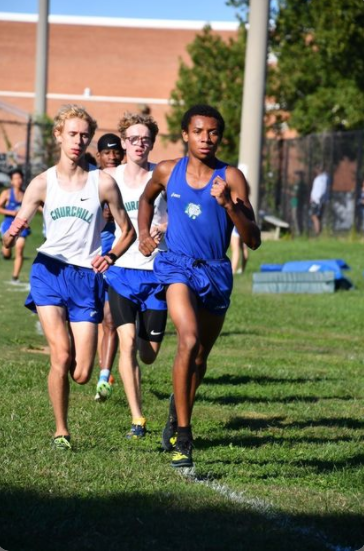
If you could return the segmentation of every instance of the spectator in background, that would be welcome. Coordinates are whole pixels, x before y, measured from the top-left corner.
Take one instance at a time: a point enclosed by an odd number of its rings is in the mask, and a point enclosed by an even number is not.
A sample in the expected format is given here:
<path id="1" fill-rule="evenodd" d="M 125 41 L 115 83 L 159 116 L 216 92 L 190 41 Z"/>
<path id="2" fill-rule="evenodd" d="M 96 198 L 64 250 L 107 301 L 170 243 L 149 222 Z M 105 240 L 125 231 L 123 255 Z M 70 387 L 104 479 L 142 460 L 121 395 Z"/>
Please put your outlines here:
<path id="1" fill-rule="evenodd" d="M 364 231 L 364 180 L 363 180 L 359 198 L 357 203 L 359 212 L 359 231 Z"/>
<path id="2" fill-rule="evenodd" d="M 305 196 L 304 172 L 298 169 L 295 173 L 295 179 L 293 184 L 291 188 L 290 198 L 291 218 L 291 226 L 295 235 L 301 235 L 303 226 L 303 208 Z"/>
<path id="3" fill-rule="evenodd" d="M 235 226 L 232 231 L 230 243 L 231 253 L 231 258 L 232 274 L 239 274 L 244 273 L 247 263 L 249 255 L 248 248 L 242 240 Z M 241 253 L 241 265 L 239 269 L 240 257 L 240 251 Z"/>
<path id="4" fill-rule="evenodd" d="M 9 173 L 11 187 L 3 191 L 0 196 L 0 213 L 5 215 L 4 220 L 1 225 L 0 230 L 2 236 L 10 227 L 22 203 L 24 192 L 22 188 L 23 184 L 23 171 L 19 168 L 15 168 Z M 15 255 L 12 279 L 12 283 L 17 284 L 19 281 L 19 276 L 23 263 L 24 258 L 23 256 L 25 245 L 25 239 L 30 233 L 30 228 L 24 228 L 20 234 L 15 245 Z M 5 247 L 3 243 L 2 248 L 2 255 L 5 260 L 10 260 L 12 257 L 11 248 Z"/>
<path id="5" fill-rule="evenodd" d="M 314 178 L 310 196 L 310 208 L 311 218 L 315 234 L 317 236 L 321 233 L 322 227 L 322 219 L 324 212 L 325 205 L 327 201 L 328 195 L 329 176 L 323 167 L 319 170 L 317 170 L 316 177 Z"/>

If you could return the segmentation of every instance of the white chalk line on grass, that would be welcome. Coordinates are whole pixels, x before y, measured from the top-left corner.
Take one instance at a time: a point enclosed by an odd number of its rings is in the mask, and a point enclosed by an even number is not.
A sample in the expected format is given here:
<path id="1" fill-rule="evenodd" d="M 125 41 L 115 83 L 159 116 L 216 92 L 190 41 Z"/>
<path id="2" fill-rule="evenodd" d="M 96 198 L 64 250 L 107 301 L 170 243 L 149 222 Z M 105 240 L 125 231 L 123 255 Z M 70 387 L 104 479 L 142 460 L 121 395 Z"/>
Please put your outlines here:
<path id="1" fill-rule="evenodd" d="M 212 479 L 199 477 L 197 476 L 194 468 L 190 468 L 180 469 L 181 475 L 188 479 L 188 480 L 206 487 L 221 495 L 229 501 L 243 505 L 248 507 L 254 511 L 260 513 L 280 527 L 284 527 L 291 532 L 316 539 L 324 543 L 327 549 L 331 551 L 358 551 L 351 547 L 344 547 L 331 543 L 325 534 L 316 530 L 312 527 L 299 525 L 291 519 L 288 515 L 284 515 L 275 511 L 273 505 L 266 501 L 258 498 L 252 498 L 247 496 L 242 492 L 232 490 L 226 485 L 220 484 Z"/>
<path id="2" fill-rule="evenodd" d="M 30 290 L 30 286 L 29 283 L 21 282 L 6 281 L 5 284 L 11 287 L 10 288 L 9 290 L 12 292 L 21 292 L 28 291 Z M 1 547 L 0 549 L 1 551 Z"/>
<path id="3" fill-rule="evenodd" d="M 44 335 L 44 333 L 40 322 L 37 318 L 35 325 L 35 329 L 37 334 L 40 335 Z"/>

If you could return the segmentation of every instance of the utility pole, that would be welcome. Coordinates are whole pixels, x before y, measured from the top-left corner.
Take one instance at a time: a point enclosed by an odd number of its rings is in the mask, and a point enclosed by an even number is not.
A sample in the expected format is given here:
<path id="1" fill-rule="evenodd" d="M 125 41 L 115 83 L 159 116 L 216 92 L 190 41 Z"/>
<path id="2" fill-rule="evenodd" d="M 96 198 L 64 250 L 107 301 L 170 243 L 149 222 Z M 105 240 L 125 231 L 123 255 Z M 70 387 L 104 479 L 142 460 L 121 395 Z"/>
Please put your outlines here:
<path id="1" fill-rule="evenodd" d="M 239 155 L 239 168 L 244 174 L 250 186 L 251 194 L 249 199 L 257 216 L 259 203 L 259 187 L 261 171 L 261 160 L 265 95 L 265 88 L 267 57 L 269 10 L 270 4 L 269 0 L 250 0 L 250 12 L 245 65 L 245 76 L 244 80 Z"/>
<path id="2" fill-rule="evenodd" d="M 46 115 L 47 107 L 47 89 L 48 59 L 48 24 L 49 0 L 38 0 L 38 19 L 37 30 L 36 53 L 35 91 L 34 115 L 35 121 L 40 120 Z M 34 155 L 37 162 L 41 162 L 41 157 L 43 149 L 42 127 L 37 123 L 34 128 Z"/>
<path id="3" fill-rule="evenodd" d="M 38 13 L 37 34 L 36 51 L 35 93 L 35 97 L 34 112 L 36 116 L 44 116 L 46 112 L 47 81 L 48 65 L 48 22 L 49 0 L 38 0 L 38 4 L 39 8 Z"/>

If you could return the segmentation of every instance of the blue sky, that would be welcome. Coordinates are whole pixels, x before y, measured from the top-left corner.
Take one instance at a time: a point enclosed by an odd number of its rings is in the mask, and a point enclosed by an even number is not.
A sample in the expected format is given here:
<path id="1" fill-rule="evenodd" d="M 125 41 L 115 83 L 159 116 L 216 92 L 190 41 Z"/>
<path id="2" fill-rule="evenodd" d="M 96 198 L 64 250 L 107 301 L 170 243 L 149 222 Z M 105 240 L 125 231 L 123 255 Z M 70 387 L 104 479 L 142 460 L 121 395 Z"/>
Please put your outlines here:
<path id="1" fill-rule="evenodd" d="M 50 14 L 55 15 L 79 15 L 130 18 L 157 19 L 188 20 L 217 21 L 236 22 L 235 9 L 226 5 L 225 0 L 140 0 L 136 1 L 128 0 L 50 0 Z M 0 12 L 25 13 L 38 13 L 38 0 L 0 0 Z"/>

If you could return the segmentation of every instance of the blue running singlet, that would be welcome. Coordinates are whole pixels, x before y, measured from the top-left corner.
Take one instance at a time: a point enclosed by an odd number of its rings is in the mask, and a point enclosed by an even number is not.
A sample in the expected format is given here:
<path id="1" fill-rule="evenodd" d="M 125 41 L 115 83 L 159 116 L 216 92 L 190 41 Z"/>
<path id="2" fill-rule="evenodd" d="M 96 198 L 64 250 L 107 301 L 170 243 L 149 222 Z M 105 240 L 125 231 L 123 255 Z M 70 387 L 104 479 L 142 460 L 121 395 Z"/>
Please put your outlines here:
<path id="1" fill-rule="evenodd" d="M 189 158 L 184 156 L 175 166 L 169 179 L 167 186 L 168 222 L 166 241 L 168 249 L 176 254 L 181 253 L 196 259 L 215 260 L 225 258 L 230 241 L 233 224 L 223 207 L 219 205 L 215 198 L 211 196 L 211 188 L 214 179 L 218 176 L 225 180 L 225 176 L 227 164 L 217 160 L 217 165 L 208 184 L 200 189 L 192 188 L 186 181 L 186 171 Z"/>

